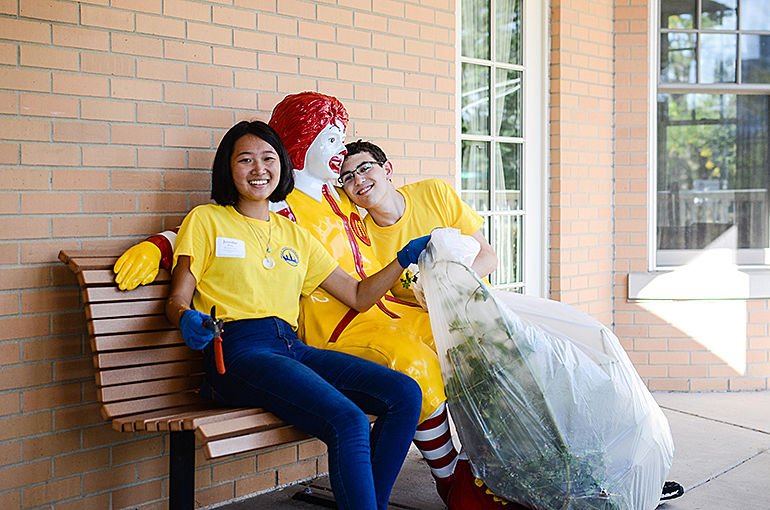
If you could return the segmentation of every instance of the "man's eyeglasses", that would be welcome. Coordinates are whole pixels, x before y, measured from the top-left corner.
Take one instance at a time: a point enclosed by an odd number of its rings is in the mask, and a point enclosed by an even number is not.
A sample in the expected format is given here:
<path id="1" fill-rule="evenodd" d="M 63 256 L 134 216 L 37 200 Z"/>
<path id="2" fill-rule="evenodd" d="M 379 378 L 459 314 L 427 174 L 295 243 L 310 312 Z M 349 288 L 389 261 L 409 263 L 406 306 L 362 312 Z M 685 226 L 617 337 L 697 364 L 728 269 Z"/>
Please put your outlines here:
<path id="1" fill-rule="evenodd" d="M 364 176 L 369 172 L 374 165 L 379 165 L 381 168 L 384 164 L 376 161 L 368 161 L 360 164 L 352 171 L 346 172 L 340 175 L 338 179 L 337 178 L 338 183 L 344 187 L 354 182 L 355 175 Z"/>

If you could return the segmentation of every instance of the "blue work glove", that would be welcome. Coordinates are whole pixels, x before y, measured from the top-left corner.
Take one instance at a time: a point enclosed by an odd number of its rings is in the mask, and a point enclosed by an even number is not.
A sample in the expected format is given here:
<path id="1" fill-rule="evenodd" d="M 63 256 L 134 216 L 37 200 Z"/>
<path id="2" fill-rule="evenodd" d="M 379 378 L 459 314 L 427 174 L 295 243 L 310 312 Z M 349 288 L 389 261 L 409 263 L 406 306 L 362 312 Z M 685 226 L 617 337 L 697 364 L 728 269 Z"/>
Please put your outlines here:
<path id="1" fill-rule="evenodd" d="M 410 240 L 401 250 L 397 252 L 397 258 L 400 264 L 403 268 L 407 268 L 411 264 L 417 264 L 420 255 L 425 248 L 431 236 L 429 235 Z"/>
<path id="2" fill-rule="evenodd" d="M 214 333 L 209 329 L 204 326 L 204 322 L 211 319 L 210 316 L 196 310 L 191 309 L 185 311 L 182 315 L 180 322 L 180 328 L 185 344 L 189 347 L 195 350 L 202 350 L 214 337 Z"/>

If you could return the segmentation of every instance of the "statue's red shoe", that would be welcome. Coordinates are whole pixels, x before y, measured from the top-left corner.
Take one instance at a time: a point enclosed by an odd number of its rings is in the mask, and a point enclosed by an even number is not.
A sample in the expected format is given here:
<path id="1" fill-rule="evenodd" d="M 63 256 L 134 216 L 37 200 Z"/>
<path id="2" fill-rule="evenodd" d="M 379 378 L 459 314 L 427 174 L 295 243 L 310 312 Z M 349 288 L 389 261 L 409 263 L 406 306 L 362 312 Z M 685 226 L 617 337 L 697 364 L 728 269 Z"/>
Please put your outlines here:
<path id="1" fill-rule="evenodd" d="M 477 480 L 471 471 L 469 462 L 465 460 L 459 460 L 454 475 L 454 480 L 450 488 L 446 502 L 449 510 L 530 510 L 526 507 L 494 496 L 483 482 Z"/>
<path id="2" fill-rule="evenodd" d="M 450 477 L 444 478 L 438 478 L 434 476 L 434 480 L 436 484 L 436 489 L 443 502 L 447 504 L 449 492 L 453 483 L 455 478 L 453 473 Z"/>

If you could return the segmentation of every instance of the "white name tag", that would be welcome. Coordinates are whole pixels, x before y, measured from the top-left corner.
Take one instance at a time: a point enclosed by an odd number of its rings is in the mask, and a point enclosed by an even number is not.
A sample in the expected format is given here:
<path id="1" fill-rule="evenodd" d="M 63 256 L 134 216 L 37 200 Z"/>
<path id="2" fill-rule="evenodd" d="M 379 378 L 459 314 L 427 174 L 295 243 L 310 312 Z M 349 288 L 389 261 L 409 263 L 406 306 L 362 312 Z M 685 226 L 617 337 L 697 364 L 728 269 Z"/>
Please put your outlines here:
<path id="1" fill-rule="evenodd" d="M 215 253 L 216 257 L 231 258 L 245 258 L 245 243 L 243 240 L 224 237 L 216 237 L 216 251 Z"/>

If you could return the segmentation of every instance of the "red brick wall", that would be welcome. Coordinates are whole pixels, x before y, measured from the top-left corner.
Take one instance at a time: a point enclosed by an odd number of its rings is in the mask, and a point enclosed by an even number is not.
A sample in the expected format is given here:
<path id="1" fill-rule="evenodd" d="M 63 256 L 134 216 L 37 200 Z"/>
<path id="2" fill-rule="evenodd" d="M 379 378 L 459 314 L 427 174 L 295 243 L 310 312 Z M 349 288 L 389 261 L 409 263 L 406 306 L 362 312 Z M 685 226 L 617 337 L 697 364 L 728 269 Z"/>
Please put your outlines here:
<path id="1" fill-rule="evenodd" d="M 74 279 L 56 258 L 59 249 L 128 246 L 146 235 L 178 224 L 190 207 L 207 201 L 213 152 L 224 131 L 240 119 L 267 118 L 273 106 L 287 93 L 314 89 L 340 98 L 352 115 L 348 135 L 380 142 L 395 162 L 400 182 L 432 176 L 450 178 L 454 172 L 455 76 L 455 1 L 347 0 L 336 1 L 250 0 L 0 0 L 0 318 L 0 500 L 5 508 L 45 507 L 59 509 L 166 508 L 168 444 L 161 435 L 116 433 L 99 417 L 84 319 Z M 196 479 L 198 505 L 208 505 L 325 472 L 325 459 L 317 441 L 296 447 L 209 463 L 199 455 Z"/>

